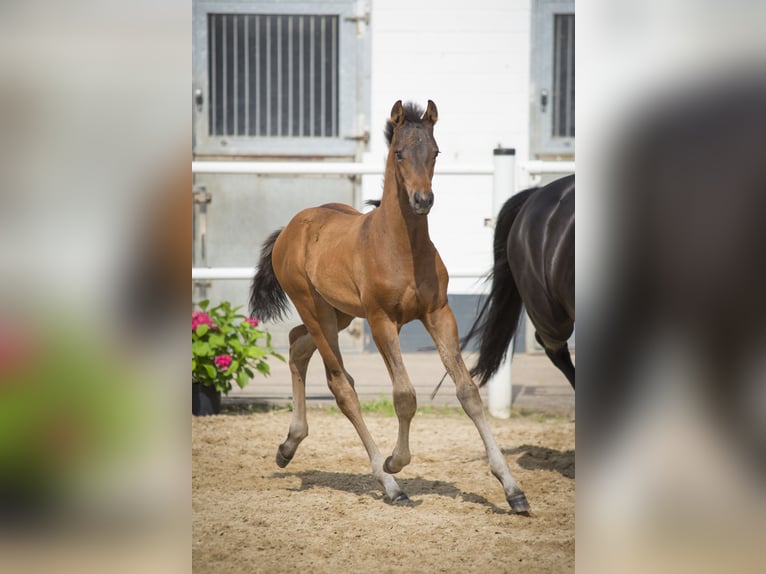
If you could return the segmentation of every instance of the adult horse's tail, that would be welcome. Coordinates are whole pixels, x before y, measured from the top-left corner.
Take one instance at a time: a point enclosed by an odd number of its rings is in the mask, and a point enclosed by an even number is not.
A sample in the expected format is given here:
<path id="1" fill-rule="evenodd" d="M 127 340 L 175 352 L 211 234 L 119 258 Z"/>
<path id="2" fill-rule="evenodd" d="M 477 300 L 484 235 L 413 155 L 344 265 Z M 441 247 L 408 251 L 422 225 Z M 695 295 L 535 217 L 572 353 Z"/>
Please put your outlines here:
<path id="1" fill-rule="evenodd" d="M 494 264 L 489 276 L 492 283 L 490 291 L 471 329 L 464 339 L 463 345 L 478 335 L 480 340 L 478 361 L 471 371 L 472 376 L 478 378 L 480 386 L 485 384 L 498 369 L 505 358 L 511 341 L 516 331 L 522 308 L 522 300 L 509 266 L 507 255 L 507 243 L 511 227 L 522 206 L 537 188 L 531 188 L 515 194 L 503 205 L 497 218 L 494 236 Z"/>
<path id="2" fill-rule="evenodd" d="M 270 321 L 281 320 L 288 307 L 288 297 L 279 283 L 273 269 L 272 262 L 272 253 L 273 247 L 282 229 L 273 232 L 263 244 L 257 270 L 252 283 L 250 293 L 250 315 L 264 321 Z"/>

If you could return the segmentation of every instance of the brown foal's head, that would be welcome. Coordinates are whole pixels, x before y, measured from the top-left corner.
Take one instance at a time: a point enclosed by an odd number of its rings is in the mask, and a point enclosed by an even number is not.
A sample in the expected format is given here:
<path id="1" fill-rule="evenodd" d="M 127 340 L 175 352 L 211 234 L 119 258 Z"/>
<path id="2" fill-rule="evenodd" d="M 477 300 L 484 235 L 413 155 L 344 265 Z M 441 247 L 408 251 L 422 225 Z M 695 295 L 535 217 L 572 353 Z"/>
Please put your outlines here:
<path id="1" fill-rule="evenodd" d="M 437 107 L 430 99 L 424 114 L 421 108 L 411 103 L 403 104 L 400 99 L 393 106 L 390 119 L 387 123 L 385 132 L 389 145 L 389 158 L 393 153 L 398 181 L 406 191 L 413 213 L 420 215 L 427 215 L 432 207 L 434 199 L 431 183 L 434 171 L 435 159 L 439 152 L 437 144 L 433 136 L 433 127 L 438 117 Z"/>

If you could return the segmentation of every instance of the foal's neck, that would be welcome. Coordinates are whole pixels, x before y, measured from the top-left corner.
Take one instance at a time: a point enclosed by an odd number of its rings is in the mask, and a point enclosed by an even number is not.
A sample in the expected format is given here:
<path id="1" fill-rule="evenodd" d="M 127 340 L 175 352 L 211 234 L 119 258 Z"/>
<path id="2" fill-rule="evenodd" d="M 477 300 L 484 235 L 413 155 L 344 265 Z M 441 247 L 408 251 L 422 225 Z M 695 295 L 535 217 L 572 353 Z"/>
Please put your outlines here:
<path id="1" fill-rule="evenodd" d="M 401 240 L 414 252 L 433 248 L 429 234 L 427 215 L 416 215 L 412 210 L 404 184 L 399 180 L 394 162 L 393 154 L 389 153 L 384 181 L 384 187 L 379 210 L 381 218 L 385 223 L 386 234 L 393 241 Z"/>

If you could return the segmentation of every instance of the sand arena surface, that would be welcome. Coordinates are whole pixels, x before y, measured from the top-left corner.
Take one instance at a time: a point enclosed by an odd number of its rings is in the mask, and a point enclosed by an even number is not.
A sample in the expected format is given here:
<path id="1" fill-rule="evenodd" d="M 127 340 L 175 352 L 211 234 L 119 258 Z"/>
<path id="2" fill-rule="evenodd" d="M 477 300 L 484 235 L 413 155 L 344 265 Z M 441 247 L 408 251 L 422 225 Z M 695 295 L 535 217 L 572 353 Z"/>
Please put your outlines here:
<path id="1" fill-rule="evenodd" d="M 574 422 L 569 417 L 515 416 L 508 420 L 490 419 L 495 437 L 509 461 L 512 473 L 524 490 L 533 509 L 530 517 L 511 515 L 500 483 L 491 475 L 482 443 L 472 421 L 458 411 L 418 414 L 413 421 L 411 436 L 412 461 L 396 478 L 412 500 L 408 506 L 394 506 L 384 502 L 382 489 L 371 476 L 367 455 L 353 427 L 342 414 L 319 409 L 308 410 L 309 434 L 286 469 L 279 469 L 274 462 L 276 448 L 286 437 L 291 415 L 288 411 L 192 418 L 193 457 L 193 533 L 192 554 L 195 573 L 313 572 L 569 572 L 574 570 L 575 489 Z M 390 452 L 395 442 L 397 418 L 373 413 L 364 417 L 383 454 Z"/>

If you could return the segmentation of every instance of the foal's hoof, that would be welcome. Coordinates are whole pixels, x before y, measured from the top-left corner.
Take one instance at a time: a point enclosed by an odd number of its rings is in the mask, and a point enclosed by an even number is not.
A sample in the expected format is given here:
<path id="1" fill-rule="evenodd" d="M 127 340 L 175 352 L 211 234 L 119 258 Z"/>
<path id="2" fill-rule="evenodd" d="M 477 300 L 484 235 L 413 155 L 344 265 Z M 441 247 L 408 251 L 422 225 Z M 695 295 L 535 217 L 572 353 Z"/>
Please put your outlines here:
<path id="1" fill-rule="evenodd" d="M 529 504 L 526 497 L 523 493 L 521 493 L 508 497 L 508 503 L 510 504 L 512 511 L 517 514 L 522 514 L 527 515 L 530 508 Z"/>
<path id="2" fill-rule="evenodd" d="M 281 449 L 278 449 L 276 456 L 276 464 L 281 468 L 285 468 L 289 463 L 292 459 L 292 457 L 286 457 L 282 454 Z"/>
<path id="3" fill-rule="evenodd" d="M 406 504 L 410 502 L 410 500 L 406 493 L 402 492 L 390 501 L 393 504 Z"/>
<path id="4" fill-rule="evenodd" d="M 390 465 L 391 459 L 392 461 L 392 456 L 388 456 L 384 462 L 383 467 L 384 472 L 388 473 L 389 474 L 396 474 L 400 470 L 402 469 L 396 470 L 391 469 Z"/>

